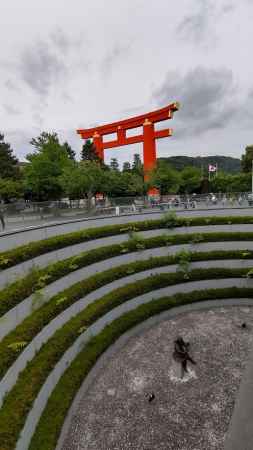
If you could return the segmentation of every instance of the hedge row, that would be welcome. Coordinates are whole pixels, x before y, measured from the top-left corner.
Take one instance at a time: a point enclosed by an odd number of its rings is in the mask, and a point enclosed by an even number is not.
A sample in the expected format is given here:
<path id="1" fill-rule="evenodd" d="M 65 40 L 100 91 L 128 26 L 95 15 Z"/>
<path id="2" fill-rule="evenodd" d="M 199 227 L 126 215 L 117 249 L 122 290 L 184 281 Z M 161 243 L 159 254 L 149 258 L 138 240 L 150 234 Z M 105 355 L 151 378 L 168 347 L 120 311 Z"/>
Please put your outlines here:
<path id="1" fill-rule="evenodd" d="M 237 217 L 217 217 L 215 216 L 206 218 L 202 217 L 186 218 L 176 217 L 169 213 L 160 219 L 156 220 L 147 220 L 140 222 L 133 222 L 126 224 L 109 225 L 102 227 L 87 229 L 58 236 L 56 236 L 43 240 L 26 244 L 11 250 L 8 250 L 0 253 L 0 270 L 6 269 L 24 261 L 34 258 L 45 253 L 83 242 L 113 235 L 126 233 L 132 231 L 142 231 L 161 228 L 169 228 L 187 226 L 234 224 L 253 224 L 253 216 Z"/>
<path id="2" fill-rule="evenodd" d="M 5 251 L 0 253 L 0 269 L 5 269 L 12 266 L 35 257 L 52 251 L 88 241 L 120 234 L 124 234 L 131 231 L 142 231 L 155 229 L 159 228 L 161 223 L 165 221 L 157 220 L 146 220 L 146 221 L 127 224 L 107 225 L 107 226 L 89 229 L 73 232 L 26 244 L 10 250 Z"/>
<path id="3" fill-rule="evenodd" d="M 253 241 L 253 232 L 217 232 L 213 233 L 174 235 L 163 235 L 145 239 L 131 239 L 124 243 L 106 246 L 91 250 L 55 263 L 51 264 L 45 268 L 41 269 L 33 269 L 27 276 L 12 283 L 0 291 L 0 317 L 23 300 L 42 288 L 50 284 L 60 278 L 78 269 L 103 260 L 124 254 L 140 250 L 153 248 L 169 245 L 206 242 L 210 242 L 233 241 L 231 240 L 242 241 L 244 240 Z"/>
<path id="4" fill-rule="evenodd" d="M 1 450 L 13 450 L 17 441 L 19 435 L 25 423 L 26 418 L 41 387 L 56 364 L 65 352 L 85 329 L 109 311 L 122 303 L 147 292 L 167 286 L 183 282 L 209 279 L 214 279 L 245 276 L 246 269 L 199 269 L 190 271 L 188 280 L 186 281 L 182 273 L 162 274 L 156 275 L 125 286 L 116 290 L 87 306 L 85 310 L 72 319 L 59 330 L 54 335 L 48 342 L 44 344 L 33 360 L 29 362 L 24 370 L 20 375 L 16 384 L 13 388 L 6 396 L 0 414 L 0 434 Z"/>
<path id="5" fill-rule="evenodd" d="M 159 257 L 154 257 L 129 264 L 122 265 L 94 275 L 71 286 L 52 297 L 48 302 L 29 316 L 0 342 L 0 381 L 7 371 L 19 356 L 21 352 L 48 323 L 56 317 L 63 311 L 72 305 L 77 301 L 91 292 L 109 283 L 129 275 L 154 268 L 180 263 L 183 254 L 179 252 L 178 254 Z M 246 259 L 253 258 L 253 251 L 241 252 L 243 251 L 211 251 L 209 252 L 199 252 L 186 254 L 187 261 L 200 261 L 230 259 Z M 17 343 L 23 343 L 22 347 L 18 346 Z M 41 301 L 40 296 L 37 301 Z"/>
<path id="6" fill-rule="evenodd" d="M 195 291 L 185 294 L 179 294 L 169 297 L 164 297 L 160 299 L 141 306 L 132 311 L 125 314 L 104 328 L 102 332 L 88 342 L 84 349 L 76 358 L 69 367 L 61 378 L 50 397 L 41 417 L 28 450 L 55 450 L 65 418 L 77 392 L 81 386 L 85 378 L 101 354 L 121 336 L 125 332 L 131 328 L 152 316 L 170 308 L 199 301 L 232 298 L 253 297 L 253 289 L 243 289 L 234 288 L 205 290 L 203 291 Z"/>

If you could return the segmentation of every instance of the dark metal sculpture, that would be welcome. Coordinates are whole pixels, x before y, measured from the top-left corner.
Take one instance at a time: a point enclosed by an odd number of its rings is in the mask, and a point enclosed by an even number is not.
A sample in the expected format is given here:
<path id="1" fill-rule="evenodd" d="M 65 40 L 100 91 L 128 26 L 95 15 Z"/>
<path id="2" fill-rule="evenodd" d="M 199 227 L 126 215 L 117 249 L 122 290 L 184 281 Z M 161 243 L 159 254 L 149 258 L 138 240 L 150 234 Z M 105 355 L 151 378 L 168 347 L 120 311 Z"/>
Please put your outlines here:
<path id="1" fill-rule="evenodd" d="M 149 394 L 148 395 L 148 401 L 151 402 L 155 399 L 155 396 L 153 392 Z"/>
<path id="2" fill-rule="evenodd" d="M 187 361 L 189 361 L 196 366 L 196 362 L 190 357 L 189 353 L 190 343 L 188 342 L 184 342 L 183 338 L 182 337 L 178 337 L 174 342 L 174 349 L 173 356 L 175 360 L 175 361 L 180 362 L 182 367 L 181 378 L 183 378 L 185 372 L 188 372 L 187 365 Z"/>

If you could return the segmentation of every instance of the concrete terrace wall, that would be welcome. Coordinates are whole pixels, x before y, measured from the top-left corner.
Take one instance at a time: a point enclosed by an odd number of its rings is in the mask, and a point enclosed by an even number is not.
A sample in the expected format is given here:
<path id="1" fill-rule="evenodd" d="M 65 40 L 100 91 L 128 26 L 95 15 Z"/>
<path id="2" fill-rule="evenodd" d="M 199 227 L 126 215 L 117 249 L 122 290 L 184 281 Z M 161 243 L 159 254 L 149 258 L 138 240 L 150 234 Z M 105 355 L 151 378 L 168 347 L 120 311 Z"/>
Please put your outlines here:
<path id="1" fill-rule="evenodd" d="M 77 255 L 82 252 L 91 250 L 99 247 L 126 242 L 130 237 L 126 234 L 121 234 L 119 235 L 115 234 L 115 235 L 88 241 L 52 251 L 23 262 L 0 272 L 0 288 L 5 286 L 6 284 L 14 281 L 21 276 L 24 277 L 32 268 L 37 267 L 43 268 L 52 263 Z M 227 225 L 212 225 L 200 226 L 178 227 L 171 229 L 164 228 L 160 229 L 139 232 L 137 233 L 145 238 L 158 236 L 162 234 L 172 235 L 179 234 L 177 235 L 183 234 L 217 232 L 253 232 L 253 224 L 243 224 L 239 225 L 235 224 Z"/>
<path id="2" fill-rule="evenodd" d="M 253 249 L 253 241 L 245 241 L 231 242 L 227 241 L 225 242 L 215 242 L 195 244 L 185 244 L 166 247 L 161 247 L 130 253 L 101 261 L 75 271 L 59 279 L 40 290 L 41 294 L 38 302 L 34 300 L 34 294 L 32 294 L 6 313 L 1 319 L 0 336 L 0 340 L 16 327 L 33 312 L 49 301 L 51 297 L 55 295 L 74 284 L 95 274 L 123 264 L 128 264 L 132 262 L 143 260 L 153 257 L 172 255 L 183 249 L 198 252 L 221 250 L 221 245 L 223 250 L 246 250 Z"/>
<path id="3" fill-rule="evenodd" d="M 0 233 L 0 251 L 11 249 L 29 242 L 46 239 L 52 236 L 56 236 L 83 229 L 115 224 L 126 224 L 130 222 L 148 220 L 158 219 L 164 216 L 164 212 L 152 212 L 148 213 L 136 214 L 90 219 L 81 219 L 53 224 L 44 224 L 39 227 L 31 227 L 26 229 L 22 229 L 5 233 Z M 253 209 L 249 208 L 245 209 L 227 208 L 228 209 L 192 210 L 180 211 L 176 212 L 178 217 L 199 217 L 222 216 L 234 216 L 238 215 L 243 216 L 249 216 L 253 215 Z"/>

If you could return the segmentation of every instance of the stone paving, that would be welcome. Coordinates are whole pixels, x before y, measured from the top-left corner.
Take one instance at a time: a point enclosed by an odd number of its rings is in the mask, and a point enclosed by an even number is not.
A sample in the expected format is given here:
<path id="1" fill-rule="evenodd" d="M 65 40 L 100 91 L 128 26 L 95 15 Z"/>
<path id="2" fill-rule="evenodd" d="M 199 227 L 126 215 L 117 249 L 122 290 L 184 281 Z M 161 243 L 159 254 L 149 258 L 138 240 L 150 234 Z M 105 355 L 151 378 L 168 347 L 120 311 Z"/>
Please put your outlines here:
<path id="1" fill-rule="evenodd" d="M 82 397 L 77 410 L 74 414 L 70 428 L 62 450 L 206 450 L 223 450 L 226 433 L 232 413 L 235 399 L 253 342 L 253 307 L 228 307 L 185 313 L 172 319 L 166 320 L 144 332 L 139 337 L 132 337 L 100 373 L 87 394 Z M 189 365 L 189 374 L 181 380 L 181 367 L 174 360 L 172 356 L 174 346 L 173 341 L 179 335 L 191 343 L 190 354 L 197 363 L 197 366 Z M 147 397 L 153 391 L 156 399 L 149 403 Z M 246 328 L 240 327 L 243 322 L 248 323 Z"/>

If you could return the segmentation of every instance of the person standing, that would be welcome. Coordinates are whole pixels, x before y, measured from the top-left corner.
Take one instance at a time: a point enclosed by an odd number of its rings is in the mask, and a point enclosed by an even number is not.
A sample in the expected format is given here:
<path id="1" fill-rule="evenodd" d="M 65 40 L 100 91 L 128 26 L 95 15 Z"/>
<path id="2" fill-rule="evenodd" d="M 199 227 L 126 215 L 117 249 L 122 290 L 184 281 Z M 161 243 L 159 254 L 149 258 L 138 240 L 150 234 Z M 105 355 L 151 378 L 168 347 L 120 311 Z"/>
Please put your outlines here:
<path id="1" fill-rule="evenodd" d="M 5 225 L 4 212 L 3 207 L 0 206 L 0 219 L 2 227 L 3 232 L 5 229 Z"/>

